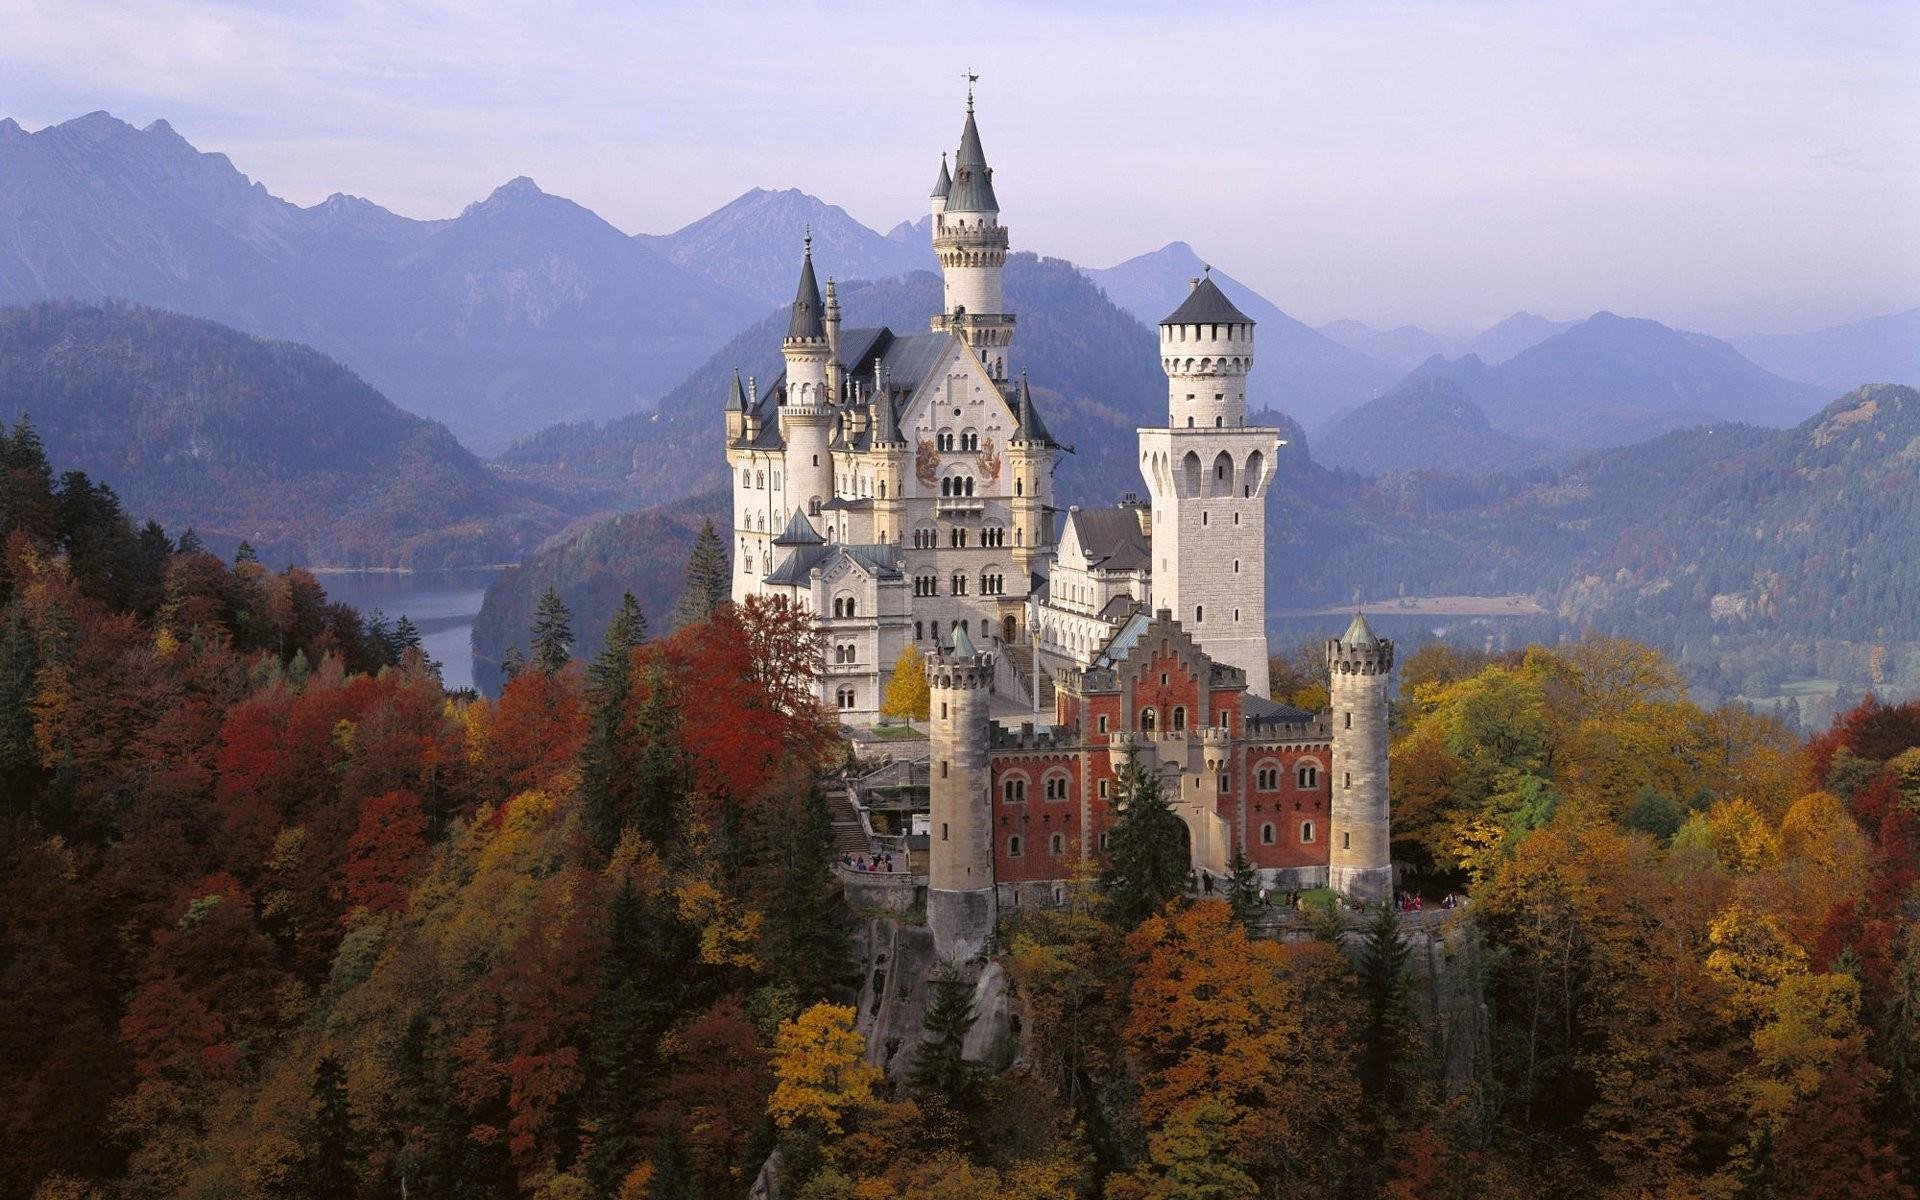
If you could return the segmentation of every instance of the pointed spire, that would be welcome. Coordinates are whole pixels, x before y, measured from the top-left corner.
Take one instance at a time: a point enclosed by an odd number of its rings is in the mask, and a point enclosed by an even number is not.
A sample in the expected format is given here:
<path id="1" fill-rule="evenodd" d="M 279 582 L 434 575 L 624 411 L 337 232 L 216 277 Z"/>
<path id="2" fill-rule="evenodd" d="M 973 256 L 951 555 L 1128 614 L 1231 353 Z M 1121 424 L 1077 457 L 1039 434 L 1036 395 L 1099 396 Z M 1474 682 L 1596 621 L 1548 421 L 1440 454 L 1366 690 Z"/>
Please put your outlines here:
<path id="1" fill-rule="evenodd" d="M 729 392 L 728 403 L 729 410 L 745 412 L 748 407 L 746 394 L 743 389 L 740 371 L 735 367 L 732 378 Z"/>
<path id="2" fill-rule="evenodd" d="M 949 171 L 946 152 L 942 152 L 940 171 L 930 197 L 944 200 L 949 196 L 952 188 L 952 177 Z"/>
<path id="3" fill-rule="evenodd" d="M 890 396 L 885 385 L 885 378 L 880 358 L 874 359 L 874 385 L 871 397 L 873 442 L 890 444 L 899 440 Z"/>
<path id="4" fill-rule="evenodd" d="M 951 651 L 952 657 L 957 660 L 975 658 L 976 651 L 966 631 L 966 626 L 964 621 L 954 627 Z"/>
<path id="5" fill-rule="evenodd" d="M 1025 441 L 1049 445 L 1053 444 L 1052 438 L 1034 406 L 1026 373 L 1022 371 L 1016 415 L 1018 436 Z"/>
<path id="6" fill-rule="evenodd" d="M 803 508 L 796 505 L 791 518 L 784 530 L 774 540 L 773 544 L 779 546 L 813 545 L 824 544 L 825 540 L 812 525 Z"/>
<path id="7" fill-rule="evenodd" d="M 787 339 L 824 339 L 825 335 L 822 301 L 811 258 L 811 235 L 809 226 L 805 237 L 803 265 L 795 297 Z"/>
<path id="8" fill-rule="evenodd" d="M 1361 611 L 1356 611 L 1352 621 L 1341 640 L 1344 644 L 1356 646 L 1373 646 L 1379 643 Z"/>
<path id="9" fill-rule="evenodd" d="M 959 148 L 955 158 L 952 193 L 948 196 L 947 209 L 953 212 L 999 212 L 998 205 L 991 183 L 992 172 L 986 161 L 973 110 L 970 84 L 968 109 Z"/>

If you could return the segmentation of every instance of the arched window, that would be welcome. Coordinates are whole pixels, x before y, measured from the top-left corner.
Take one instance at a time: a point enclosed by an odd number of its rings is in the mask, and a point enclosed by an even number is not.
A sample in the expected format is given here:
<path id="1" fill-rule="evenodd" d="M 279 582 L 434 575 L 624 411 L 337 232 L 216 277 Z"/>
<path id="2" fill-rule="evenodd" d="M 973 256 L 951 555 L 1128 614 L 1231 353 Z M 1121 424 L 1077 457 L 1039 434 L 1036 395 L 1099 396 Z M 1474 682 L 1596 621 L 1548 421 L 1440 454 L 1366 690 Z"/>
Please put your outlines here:
<path id="1" fill-rule="evenodd" d="M 1069 798 L 1069 777 L 1059 772 L 1048 776 L 1044 781 L 1044 795 L 1047 800 L 1064 800 Z"/>
<path id="2" fill-rule="evenodd" d="M 1016 478 L 1015 483 L 1015 492 L 1017 498 L 1023 495 L 1023 480 Z"/>
<path id="3" fill-rule="evenodd" d="M 1007 843 L 1009 857 L 1021 857 L 1023 852 L 1022 839 L 1018 834 L 1009 836 Z"/>
<path id="4" fill-rule="evenodd" d="M 1058 832 L 1051 834 L 1049 848 L 1051 854 L 1055 856 L 1062 855 L 1065 851 L 1064 835 Z"/>
<path id="5" fill-rule="evenodd" d="M 941 479 L 941 493 L 942 497 L 948 497 L 952 494 L 951 489 L 954 481 L 951 479 Z"/>
<path id="6" fill-rule="evenodd" d="M 1023 776 L 1008 777 L 1003 783 L 1003 797 L 1005 802 L 1012 803 L 1023 802 L 1026 798 L 1026 781 Z"/>
<path id="7" fill-rule="evenodd" d="M 1186 727 L 1186 710 L 1184 706 L 1176 706 L 1172 709 L 1170 729 L 1174 731 L 1183 731 Z"/>
<path id="8" fill-rule="evenodd" d="M 1315 839 L 1315 831 L 1313 822 L 1309 820 L 1301 823 L 1301 827 L 1300 839 L 1302 843 L 1312 843 Z"/>
<path id="9" fill-rule="evenodd" d="M 1194 621 L 1196 625 L 1202 623 L 1204 619 L 1204 606 L 1196 605 L 1194 611 Z"/>
<path id="10" fill-rule="evenodd" d="M 1150 733 L 1155 730 L 1156 720 L 1155 710 L 1151 707 L 1146 707 L 1141 710 L 1139 718 L 1139 730 Z"/>
<path id="11" fill-rule="evenodd" d="M 1275 843 L 1275 826 L 1271 823 L 1266 823 L 1261 826 L 1260 835 L 1260 840 L 1263 845 L 1271 845 Z"/>
<path id="12" fill-rule="evenodd" d="M 1309 762 L 1299 764 L 1296 773 L 1296 781 L 1298 789 L 1315 789 L 1318 785 L 1318 765 Z"/>

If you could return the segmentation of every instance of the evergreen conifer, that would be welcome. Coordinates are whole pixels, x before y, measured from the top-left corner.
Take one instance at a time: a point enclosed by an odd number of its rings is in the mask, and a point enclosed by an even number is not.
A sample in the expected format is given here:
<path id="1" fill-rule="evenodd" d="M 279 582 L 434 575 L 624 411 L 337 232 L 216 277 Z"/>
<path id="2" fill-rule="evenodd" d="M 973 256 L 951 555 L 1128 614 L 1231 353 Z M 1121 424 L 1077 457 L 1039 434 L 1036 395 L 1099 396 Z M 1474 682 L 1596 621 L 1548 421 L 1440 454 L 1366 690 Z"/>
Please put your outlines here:
<path id="1" fill-rule="evenodd" d="M 730 567 L 725 548 L 709 519 L 704 523 L 689 556 L 685 574 L 685 588 L 675 609 L 675 626 L 682 629 L 703 619 L 731 598 Z"/>
<path id="2" fill-rule="evenodd" d="M 1244 927 L 1250 924 L 1259 906 L 1259 886 L 1256 872 L 1241 849 L 1237 849 L 1230 866 L 1230 876 L 1227 887 L 1227 897 L 1233 917 Z"/>
<path id="3" fill-rule="evenodd" d="M 964 1058 L 964 1042 L 976 1019 L 971 987 L 962 980 L 928 980 L 932 998 L 923 1022 L 924 1035 L 909 1073 L 909 1083 L 916 1092 L 937 1097 L 959 1111 L 965 1111 L 986 1076 L 982 1065 Z"/>
<path id="4" fill-rule="evenodd" d="M 243 564 L 252 563 L 258 563 L 259 559 L 256 552 L 248 540 L 242 539 L 236 549 L 234 557 L 234 565 L 237 567 Z"/>
<path id="5" fill-rule="evenodd" d="M 348 1102 L 344 1068 L 336 1056 L 326 1055 L 315 1065 L 301 1173 L 303 1183 L 298 1194 L 307 1200 L 353 1200 L 359 1190 L 354 1165 L 357 1160 L 357 1139 Z"/>
<path id="6" fill-rule="evenodd" d="M 1111 918 L 1122 927 L 1131 928 L 1184 892 L 1190 877 L 1188 837 L 1184 823 L 1172 809 L 1158 777 L 1143 767 L 1130 744 L 1114 787 L 1113 804 L 1117 815 L 1109 833 L 1109 862 L 1100 879 L 1101 889 L 1107 897 Z"/>
<path id="7" fill-rule="evenodd" d="M 539 669 L 550 675 L 562 669 L 570 659 L 574 640 L 571 611 L 563 602 L 555 589 L 549 585 L 539 601 L 531 631 L 532 660 Z"/>
<path id="8" fill-rule="evenodd" d="M 205 544 L 193 527 L 189 526 L 182 534 L 177 545 L 177 553 L 184 554 L 195 554 L 205 552 Z"/>
<path id="9" fill-rule="evenodd" d="M 831 816 L 820 788 L 806 783 L 777 798 L 763 810 L 758 858 L 762 894 L 768 898 L 762 936 L 762 956 L 769 976 L 789 986 L 804 1005 L 823 998 L 835 974 L 850 955 L 847 938 L 837 919 L 837 891 L 831 869 L 833 840 Z"/>

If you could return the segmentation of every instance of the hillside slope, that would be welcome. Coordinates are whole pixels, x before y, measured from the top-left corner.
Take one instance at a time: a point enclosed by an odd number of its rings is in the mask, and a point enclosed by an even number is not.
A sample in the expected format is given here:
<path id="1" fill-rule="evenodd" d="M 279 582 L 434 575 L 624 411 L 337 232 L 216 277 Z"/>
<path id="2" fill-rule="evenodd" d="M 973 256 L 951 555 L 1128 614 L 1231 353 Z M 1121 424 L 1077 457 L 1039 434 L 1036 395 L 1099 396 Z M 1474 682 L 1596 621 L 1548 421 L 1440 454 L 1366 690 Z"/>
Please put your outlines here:
<path id="1" fill-rule="evenodd" d="M 112 486 L 132 510 L 160 521 L 176 534 L 191 525 L 218 548 L 247 538 L 270 563 L 443 566 L 496 562 L 516 557 L 561 524 L 561 513 L 526 487 L 510 485 L 461 447 L 445 427 L 405 413 L 344 367 L 306 346 L 257 338 L 205 320 L 125 305 L 100 307 L 67 303 L 0 309 L 0 420 L 29 415 L 53 458 Z"/>
<path id="2" fill-rule="evenodd" d="M 1452 470 L 1471 475 L 1522 471 L 1544 464 L 1550 456 L 1544 443 L 1495 431 L 1484 413 L 1461 386 L 1449 378 L 1418 376 L 1348 414 L 1316 441 L 1318 459 L 1330 466 L 1351 468 L 1368 474 L 1428 469 Z"/>

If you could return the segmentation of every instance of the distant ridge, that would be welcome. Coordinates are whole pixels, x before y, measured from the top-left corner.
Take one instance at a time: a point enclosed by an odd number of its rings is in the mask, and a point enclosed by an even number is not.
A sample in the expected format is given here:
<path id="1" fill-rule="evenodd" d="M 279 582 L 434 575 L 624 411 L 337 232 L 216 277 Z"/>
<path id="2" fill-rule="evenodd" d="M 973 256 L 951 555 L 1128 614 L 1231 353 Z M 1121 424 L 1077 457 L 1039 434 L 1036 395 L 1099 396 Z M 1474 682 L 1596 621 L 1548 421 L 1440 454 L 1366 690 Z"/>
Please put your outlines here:
<path id="1" fill-rule="evenodd" d="M 1920 307 L 1807 333 L 1741 337 L 1732 342 L 1744 355 L 1769 370 L 1786 377 L 1832 388 L 1850 388 L 1869 382 L 1920 385 Z"/>
<path id="2" fill-rule="evenodd" d="M 930 240 L 893 239 L 866 227 L 841 209 L 797 189 L 772 190 L 755 187 L 712 213 L 668 235 L 640 235 L 643 242 L 673 262 L 718 284 L 743 292 L 770 307 L 790 300 L 803 234 L 811 231 L 816 259 L 842 281 L 889 278 L 915 270 L 937 270 Z"/>

